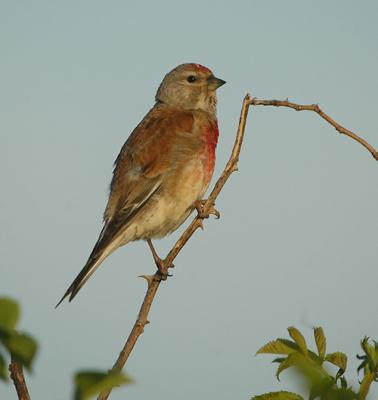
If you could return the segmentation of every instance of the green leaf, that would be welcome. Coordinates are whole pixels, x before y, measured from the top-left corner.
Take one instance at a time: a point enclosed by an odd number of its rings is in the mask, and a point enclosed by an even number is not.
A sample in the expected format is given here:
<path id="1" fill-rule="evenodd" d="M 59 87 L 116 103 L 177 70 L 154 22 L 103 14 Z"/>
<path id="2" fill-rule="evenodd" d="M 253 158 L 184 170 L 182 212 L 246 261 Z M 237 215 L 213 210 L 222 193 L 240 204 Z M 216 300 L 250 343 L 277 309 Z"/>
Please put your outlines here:
<path id="1" fill-rule="evenodd" d="M 0 352 L 0 379 L 4 381 L 7 381 L 8 379 L 7 369 L 7 365 L 5 360 L 2 354 Z"/>
<path id="2" fill-rule="evenodd" d="M 290 340 L 281 338 L 280 338 L 276 340 L 284 344 L 288 347 L 295 351 L 299 352 L 301 351 L 299 346 L 294 342 Z"/>
<path id="3" fill-rule="evenodd" d="M 37 344 L 35 340 L 30 336 L 26 334 L 21 334 L 14 332 L 15 333 L 9 334 L 7 338 L 2 339 L 3 344 L 14 357 L 24 366 L 31 371 L 31 365 L 37 351 Z"/>
<path id="4" fill-rule="evenodd" d="M 322 328 L 320 327 L 314 327 L 314 336 L 318 352 L 318 353 L 321 358 L 324 358 L 326 353 L 326 339 Z"/>
<path id="5" fill-rule="evenodd" d="M 283 391 L 279 391 L 281 392 L 272 392 L 252 397 L 251 400 L 304 400 L 303 397 L 295 393 L 291 392 Z"/>
<path id="6" fill-rule="evenodd" d="M 378 363 L 378 352 L 376 348 L 374 347 L 377 347 L 372 345 L 369 343 L 369 339 L 370 338 L 366 337 L 361 341 L 361 346 L 364 351 L 366 355 L 368 364 L 369 364 L 370 371 L 374 371 L 377 367 Z"/>
<path id="7" fill-rule="evenodd" d="M 0 300 L 0 329 L 6 332 L 10 332 L 15 329 L 17 323 L 19 319 L 20 312 L 19 307 L 17 303 L 7 298 L 1 297 Z"/>
<path id="8" fill-rule="evenodd" d="M 332 399 L 339 400 L 355 400 L 359 399 L 359 397 L 352 389 L 348 388 L 338 388 L 340 389 L 335 389 Z"/>
<path id="9" fill-rule="evenodd" d="M 284 361 L 282 361 L 278 368 L 276 372 L 276 376 L 278 380 L 281 373 L 282 372 L 287 369 L 291 367 L 296 366 L 303 365 L 303 364 L 305 360 L 302 354 L 298 352 L 297 352 L 289 354 Z"/>
<path id="10" fill-rule="evenodd" d="M 308 350 L 308 354 L 309 358 L 320 366 L 323 364 L 324 360 L 324 358 L 318 357 L 320 356 L 316 353 L 310 350 Z"/>
<path id="11" fill-rule="evenodd" d="M 300 349 L 298 348 L 297 348 L 295 343 L 288 340 L 282 339 L 278 339 L 274 341 L 271 341 L 266 344 L 257 351 L 256 354 L 283 354 L 288 355 Z"/>
<path id="12" fill-rule="evenodd" d="M 117 386 L 131 383 L 132 381 L 129 377 L 124 374 L 120 372 L 116 373 L 111 372 L 91 371 L 81 371 L 76 374 L 74 378 L 75 382 L 75 400 L 87 400 L 105 390 L 109 390 Z"/>
<path id="13" fill-rule="evenodd" d="M 294 327 L 289 327 L 288 330 L 290 336 L 295 342 L 299 347 L 303 353 L 303 354 L 307 354 L 307 345 L 304 337 L 298 329 Z"/>
<path id="14" fill-rule="evenodd" d="M 352 389 L 348 388 L 339 388 L 334 385 L 330 382 L 326 383 L 326 384 L 322 386 L 316 387 L 312 387 L 310 392 L 309 399 L 310 400 L 320 399 L 325 400 L 358 400 L 358 395 Z"/>
<path id="15" fill-rule="evenodd" d="M 279 363 L 283 362 L 286 358 L 287 357 L 278 357 L 274 359 L 273 358 L 272 363 Z"/>
<path id="16" fill-rule="evenodd" d="M 357 369 L 357 373 L 359 374 L 360 370 L 363 369 L 365 370 L 366 365 L 368 365 L 368 361 L 366 356 L 359 357 L 357 354 L 357 358 L 359 359 L 362 359 L 363 360 L 360 365 L 359 365 Z"/>
<path id="17" fill-rule="evenodd" d="M 347 357 L 344 353 L 340 352 L 333 352 L 335 353 L 330 353 L 326 355 L 325 360 L 333 364 L 338 367 L 344 371 L 346 370 L 347 366 Z"/>
<path id="18" fill-rule="evenodd" d="M 310 388 L 309 400 L 318 399 L 326 400 L 333 399 L 332 397 L 327 397 L 327 393 L 328 395 L 335 386 L 336 388 L 336 383 L 335 379 L 331 376 L 324 376 L 320 375 L 316 376 L 310 376 L 310 384 L 309 388 Z"/>
<path id="19" fill-rule="evenodd" d="M 340 379 L 341 388 L 343 389 L 347 389 L 347 382 L 345 377 L 343 376 L 341 376 Z"/>

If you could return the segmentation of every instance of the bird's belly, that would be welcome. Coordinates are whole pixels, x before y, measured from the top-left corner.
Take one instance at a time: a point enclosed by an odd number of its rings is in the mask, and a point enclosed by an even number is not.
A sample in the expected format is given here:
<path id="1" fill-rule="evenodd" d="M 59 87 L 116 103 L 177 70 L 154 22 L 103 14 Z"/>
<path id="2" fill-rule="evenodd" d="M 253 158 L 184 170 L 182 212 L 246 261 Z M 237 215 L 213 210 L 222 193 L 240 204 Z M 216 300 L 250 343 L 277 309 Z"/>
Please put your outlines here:
<path id="1" fill-rule="evenodd" d="M 156 194 L 148 206 L 140 216 L 134 225 L 135 233 L 135 240 L 139 239 L 156 238 L 165 236 L 178 228 L 183 223 L 193 210 L 194 203 L 202 197 L 207 188 L 207 183 L 205 179 L 205 173 L 202 161 L 198 160 L 190 163 L 178 172 L 171 176 L 163 183 L 161 192 Z"/>

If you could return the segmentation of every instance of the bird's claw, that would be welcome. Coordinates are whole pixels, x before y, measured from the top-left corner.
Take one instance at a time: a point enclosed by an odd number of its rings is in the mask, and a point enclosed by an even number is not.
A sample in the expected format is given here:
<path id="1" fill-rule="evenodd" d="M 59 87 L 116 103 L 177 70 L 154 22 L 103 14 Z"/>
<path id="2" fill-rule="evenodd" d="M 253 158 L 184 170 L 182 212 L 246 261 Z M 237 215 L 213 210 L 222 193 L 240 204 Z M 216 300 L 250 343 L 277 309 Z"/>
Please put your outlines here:
<path id="1" fill-rule="evenodd" d="M 158 268 L 158 270 L 156 274 L 157 274 L 159 280 L 163 281 L 167 280 L 168 277 L 172 277 L 173 275 L 174 274 L 169 274 L 167 270 L 164 269 L 164 270 L 160 268 Z"/>
<path id="2" fill-rule="evenodd" d="M 196 208 L 198 215 L 198 217 L 202 219 L 209 218 L 210 215 L 214 215 L 218 220 L 220 217 L 220 212 L 215 208 L 215 204 L 212 204 L 208 211 L 205 211 L 205 208 L 206 200 L 199 200 L 195 202 L 194 207 Z"/>
<path id="3" fill-rule="evenodd" d="M 156 255 L 154 258 L 156 266 L 157 266 L 157 271 L 156 275 L 157 275 L 159 280 L 164 281 L 168 279 L 166 278 L 173 276 L 173 274 L 169 274 L 168 272 L 169 268 L 173 268 L 175 267 L 173 263 L 171 263 L 168 267 L 166 264 L 165 260 L 162 259 Z"/>

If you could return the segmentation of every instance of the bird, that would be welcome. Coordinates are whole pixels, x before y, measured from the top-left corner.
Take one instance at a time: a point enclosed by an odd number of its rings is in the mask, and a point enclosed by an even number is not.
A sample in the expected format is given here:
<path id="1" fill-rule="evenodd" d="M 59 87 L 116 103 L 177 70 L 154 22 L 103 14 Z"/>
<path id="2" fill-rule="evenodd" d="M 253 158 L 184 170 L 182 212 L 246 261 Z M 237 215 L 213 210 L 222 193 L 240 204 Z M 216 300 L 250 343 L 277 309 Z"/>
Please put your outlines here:
<path id="1" fill-rule="evenodd" d="M 209 68 L 197 63 L 185 63 L 176 67 L 165 75 L 157 90 L 154 105 L 132 132 L 121 149 L 115 161 L 108 201 L 103 217 L 103 226 L 98 239 L 84 267 L 68 288 L 56 307 L 66 298 L 71 301 L 104 260 L 118 248 L 136 240 L 146 240 L 159 268 L 159 259 L 152 243 L 152 239 L 165 237 L 182 225 L 204 196 L 213 174 L 215 163 L 215 154 L 219 133 L 216 111 L 217 105 L 216 90 L 227 82 L 217 78 Z"/>

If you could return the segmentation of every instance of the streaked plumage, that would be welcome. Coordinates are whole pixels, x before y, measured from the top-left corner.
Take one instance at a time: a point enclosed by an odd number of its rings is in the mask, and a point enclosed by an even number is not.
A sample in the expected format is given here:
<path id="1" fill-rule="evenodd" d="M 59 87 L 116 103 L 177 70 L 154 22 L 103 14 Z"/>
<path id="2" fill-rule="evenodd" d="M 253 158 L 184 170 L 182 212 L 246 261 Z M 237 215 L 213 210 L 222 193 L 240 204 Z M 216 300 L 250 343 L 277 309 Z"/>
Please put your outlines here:
<path id="1" fill-rule="evenodd" d="M 108 203 L 104 215 L 104 225 L 97 242 L 85 266 L 68 289 L 58 305 L 69 295 L 70 302 L 80 289 L 106 257 L 119 247 L 136 240 L 164 237 L 179 227 L 193 210 L 195 202 L 202 199 L 210 181 L 214 168 L 218 131 L 216 115 L 216 97 L 215 90 L 225 82 L 215 77 L 209 69 L 198 64 L 182 64 L 166 75 L 161 84 L 156 95 L 156 103 L 132 133 L 122 148 L 116 160 Z"/>

